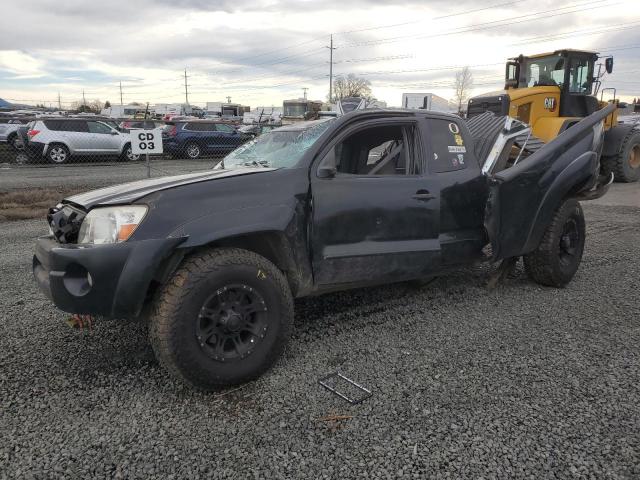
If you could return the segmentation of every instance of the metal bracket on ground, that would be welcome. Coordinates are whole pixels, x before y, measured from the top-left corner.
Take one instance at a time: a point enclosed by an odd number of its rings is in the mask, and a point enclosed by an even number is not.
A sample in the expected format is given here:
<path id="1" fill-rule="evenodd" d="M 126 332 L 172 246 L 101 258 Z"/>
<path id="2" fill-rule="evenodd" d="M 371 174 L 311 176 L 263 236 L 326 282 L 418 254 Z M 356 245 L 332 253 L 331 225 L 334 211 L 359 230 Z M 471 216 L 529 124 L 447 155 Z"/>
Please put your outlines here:
<path id="1" fill-rule="evenodd" d="M 318 383 L 325 388 L 346 401 L 353 405 L 358 404 L 372 396 L 372 392 L 366 388 L 350 379 L 338 372 L 333 373 L 319 379 Z M 363 393 L 363 394 L 355 398 L 353 398 L 338 390 L 336 387 L 337 381 L 332 385 L 329 381 L 333 379 L 343 380 Z"/>

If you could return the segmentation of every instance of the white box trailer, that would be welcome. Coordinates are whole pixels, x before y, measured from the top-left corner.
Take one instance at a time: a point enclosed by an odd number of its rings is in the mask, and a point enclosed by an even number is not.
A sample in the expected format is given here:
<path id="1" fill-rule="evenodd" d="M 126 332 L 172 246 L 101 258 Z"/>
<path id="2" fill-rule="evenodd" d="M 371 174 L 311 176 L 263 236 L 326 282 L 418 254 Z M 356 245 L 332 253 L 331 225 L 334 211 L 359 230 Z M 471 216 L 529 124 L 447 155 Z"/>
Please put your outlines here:
<path id="1" fill-rule="evenodd" d="M 257 107 L 249 112 L 245 112 L 243 116 L 243 124 L 266 123 L 280 123 L 282 116 L 282 107 L 276 107 L 271 106 L 267 107 Z"/>
<path id="2" fill-rule="evenodd" d="M 168 104 L 170 103 L 164 103 L 160 104 L 156 104 L 153 108 L 153 111 L 156 116 L 163 117 L 170 115 L 174 116 L 187 115 L 191 113 L 191 109 L 186 106 L 182 104 L 176 103 Z"/>
<path id="3" fill-rule="evenodd" d="M 146 106 L 136 105 L 111 105 L 110 107 L 102 109 L 101 115 L 107 116 L 113 118 L 134 118 L 135 114 L 140 112 L 144 113 Z"/>
<path id="4" fill-rule="evenodd" d="M 421 109 L 448 113 L 455 112 L 455 107 L 447 100 L 432 93 L 402 93 L 402 108 L 415 109 Z"/>
<path id="5" fill-rule="evenodd" d="M 206 114 L 223 118 L 241 118 L 245 112 L 249 112 L 249 107 L 234 103 L 212 102 L 207 102 L 206 107 Z"/>

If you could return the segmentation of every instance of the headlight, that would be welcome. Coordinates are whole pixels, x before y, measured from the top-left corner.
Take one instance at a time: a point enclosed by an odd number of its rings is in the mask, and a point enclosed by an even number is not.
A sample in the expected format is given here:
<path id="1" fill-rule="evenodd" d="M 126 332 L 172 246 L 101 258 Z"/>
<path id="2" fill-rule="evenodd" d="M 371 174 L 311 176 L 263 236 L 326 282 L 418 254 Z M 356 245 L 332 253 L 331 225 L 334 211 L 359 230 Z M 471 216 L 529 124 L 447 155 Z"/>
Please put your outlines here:
<path id="1" fill-rule="evenodd" d="M 78 238 L 78 243 L 83 244 L 112 244 L 126 241 L 133 233 L 138 226 L 142 221 L 147 212 L 148 208 L 142 205 L 132 205 L 130 206 L 123 206 L 96 208 L 90 211 L 84 219 L 81 225 Z"/>

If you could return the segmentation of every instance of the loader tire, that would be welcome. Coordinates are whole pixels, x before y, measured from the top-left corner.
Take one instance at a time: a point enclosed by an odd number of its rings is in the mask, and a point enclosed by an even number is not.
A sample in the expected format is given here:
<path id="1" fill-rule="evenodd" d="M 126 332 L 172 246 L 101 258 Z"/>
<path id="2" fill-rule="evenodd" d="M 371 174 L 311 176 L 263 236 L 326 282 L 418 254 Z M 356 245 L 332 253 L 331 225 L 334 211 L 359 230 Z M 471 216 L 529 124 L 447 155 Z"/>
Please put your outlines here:
<path id="1" fill-rule="evenodd" d="M 150 322 L 150 340 L 157 359 L 171 374 L 193 387 L 207 391 L 245 382 L 257 377 L 267 370 L 282 353 L 292 330 L 293 320 L 293 299 L 287 282 L 282 272 L 266 258 L 246 250 L 229 248 L 207 250 L 188 257 L 174 275 L 160 290 Z"/>
<path id="2" fill-rule="evenodd" d="M 586 234 L 583 211 L 578 201 L 574 199 L 568 199 L 563 202 L 554 214 L 552 220 L 547 228 L 539 245 L 536 250 L 524 256 L 525 269 L 529 277 L 536 282 L 543 285 L 557 287 L 564 287 L 571 281 L 578 269 L 583 254 Z"/>
<path id="3" fill-rule="evenodd" d="M 605 173 L 613 172 L 615 182 L 633 183 L 640 180 L 640 131 L 636 130 L 631 130 L 622 141 L 620 151 L 617 155 L 604 158 L 602 163 Z"/>

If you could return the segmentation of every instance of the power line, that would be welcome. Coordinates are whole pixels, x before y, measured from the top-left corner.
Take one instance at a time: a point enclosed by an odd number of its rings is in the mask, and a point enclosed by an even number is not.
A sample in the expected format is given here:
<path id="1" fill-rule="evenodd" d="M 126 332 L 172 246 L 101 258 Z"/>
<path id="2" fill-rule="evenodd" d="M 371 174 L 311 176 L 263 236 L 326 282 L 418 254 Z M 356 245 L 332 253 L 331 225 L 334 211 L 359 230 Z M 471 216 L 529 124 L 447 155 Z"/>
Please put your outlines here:
<path id="1" fill-rule="evenodd" d="M 541 39 L 546 39 L 542 42 L 537 43 L 545 43 L 548 41 L 553 41 L 558 39 L 586 34 L 606 33 L 625 30 L 634 28 L 640 24 L 640 20 L 632 22 L 621 24 L 615 27 L 596 28 L 577 30 L 550 35 L 542 35 L 528 38 L 509 44 L 510 45 L 528 44 Z"/>
<path id="2" fill-rule="evenodd" d="M 620 1 L 614 3 L 603 5 L 601 0 L 590 0 L 590 1 L 559 8 L 532 13 L 533 14 L 521 15 L 492 21 L 469 25 L 448 31 L 425 35 L 421 34 L 415 34 L 399 36 L 341 45 L 338 46 L 346 48 L 361 46 L 369 46 L 388 43 L 393 43 L 411 38 L 418 39 L 434 38 L 489 29 L 498 27 L 511 25 L 541 19 L 539 18 L 528 18 L 551 13 L 543 19 L 560 16 L 583 11 L 608 7 L 624 2 Z M 597 4 L 589 8 L 582 8 L 565 12 L 552 14 L 554 12 L 574 8 L 587 6 Z"/>
<path id="3" fill-rule="evenodd" d="M 514 0 L 516 1 L 505 2 L 485 7 L 473 9 L 431 18 L 426 22 L 457 16 L 461 16 L 487 10 L 511 5 L 521 3 L 526 0 Z M 270 54 L 293 49 L 316 42 L 327 37 L 319 36 L 306 41 L 290 46 L 275 49 L 258 54 L 240 58 L 235 60 L 235 63 L 262 57 Z M 340 32 L 333 32 L 332 34 L 338 35 L 391 28 L 412 24 L 425 22 L 425 20 L 419 20 L 417 21 L 411 21 L 379 26 Z M 270 61 L 261 64 L 253 65 L 255 66 L 275 64 Z M 227 65 L 232 64 L 229 62 L 217 62 L 217 64 Z M 282 59 L 287 59 L 298 55 L 286 57 Z M 312 51 L 317 51 L 317 48 Z"/>

